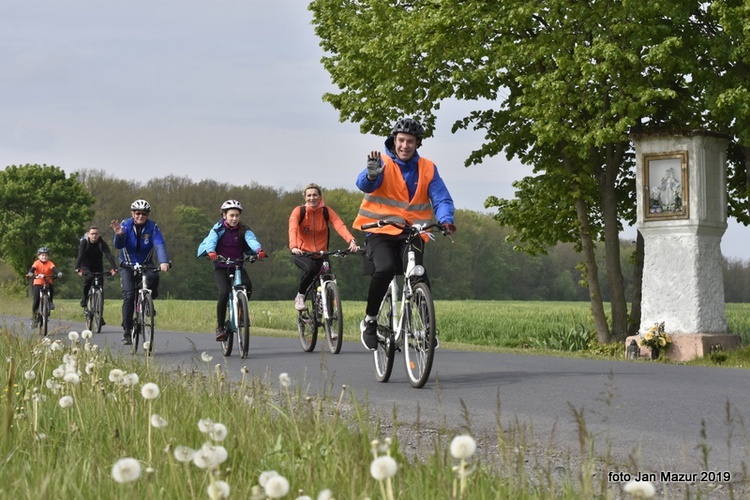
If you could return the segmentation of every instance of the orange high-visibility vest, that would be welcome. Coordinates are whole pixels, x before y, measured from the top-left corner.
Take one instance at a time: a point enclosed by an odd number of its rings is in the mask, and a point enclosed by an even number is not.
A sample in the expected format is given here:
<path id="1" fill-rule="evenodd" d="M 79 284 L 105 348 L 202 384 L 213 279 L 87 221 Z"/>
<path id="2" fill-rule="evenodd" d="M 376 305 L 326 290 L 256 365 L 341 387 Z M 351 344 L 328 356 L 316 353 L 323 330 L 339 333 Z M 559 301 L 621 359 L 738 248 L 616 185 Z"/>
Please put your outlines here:
<path id="1" fill-rule="evenodd" d="M 399 166 L 389 157 L 384 155 L 382 159 L 384 167 L 382 184 L 374 191 L 365 195 L 354 223 L 353 227 L 361 230 L 361 225 L 382 220 L 388 220 L 413 224 L 428 224 L 433 217 L 433 209 L 429 198 L 428 187 L 434 176 L 435 166 L 430 160 L 420 157 L 418 161 L 418 178 L 417 187 L 413 198 L 409 200 L 408 188 L 401 174 Z M 378 228 L 368 229 L 368 232 L 396 235 L 401 234 L 401 230 L 391 225 Z"/>

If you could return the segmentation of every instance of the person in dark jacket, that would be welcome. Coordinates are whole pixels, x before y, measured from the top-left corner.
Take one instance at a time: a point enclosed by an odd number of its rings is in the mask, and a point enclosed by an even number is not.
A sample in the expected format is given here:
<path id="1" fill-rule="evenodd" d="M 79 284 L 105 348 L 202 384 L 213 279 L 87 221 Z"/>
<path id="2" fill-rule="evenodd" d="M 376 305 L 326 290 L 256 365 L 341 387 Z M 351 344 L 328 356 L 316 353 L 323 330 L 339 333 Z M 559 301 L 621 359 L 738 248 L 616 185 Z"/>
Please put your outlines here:
<path id="1" fill-rule="evenodd" d="M 77 257 L 75 264 L 75 269 L 79 276 L 84 277 L 83 294 L 80 303 L 81 307 L 85 308 L 87 304 L 87 296 L 95 277 L 89 273 L 100 273 L 104 272 L 103 261 L 105 257 L 110 265 L 109 272 L 113 277 L 117 272 L 117 265 L 108 245 L 102 238 L 98 227 L 92 225 L 85 236 L 80 241 Z"/>
<path id="2" fill-rule="evenodd" d="M 116 249 L 120 250 L 119 257 L 121 285 L 123 295 L 122 318 L 122 324 L 124 331 L 122 342 L 126 345 L 133 343 L 131 339 L 136 291 L 140 284 L 135 282 L 134 272 L 130 267 L 137 263 L 147 267 L 154 266 L 154 253 L 159 263 L 159 269 L 164 272 L 168 271 L 170 267 L 165 241 L 158 226 L 154 221 L 149 219 L 151 207 L 146 200 L 138 199 L 131 204 L 131 218 L 122 221 L 112 220 L 111 226 L 115 234 L 113 244 Z M 155 300 L 158 296 L 159 275 L 155 272 L 146 270 L 147 283 Z"/>

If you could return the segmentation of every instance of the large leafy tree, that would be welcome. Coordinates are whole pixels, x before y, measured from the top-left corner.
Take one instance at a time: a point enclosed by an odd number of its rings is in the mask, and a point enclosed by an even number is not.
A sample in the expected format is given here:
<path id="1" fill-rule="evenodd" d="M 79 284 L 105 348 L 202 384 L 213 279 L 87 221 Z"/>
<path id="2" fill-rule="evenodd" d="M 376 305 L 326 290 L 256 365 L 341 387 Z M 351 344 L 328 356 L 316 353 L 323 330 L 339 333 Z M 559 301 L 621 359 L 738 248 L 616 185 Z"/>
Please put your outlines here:
<path id="1" fill-rule="evenodd" d="M 51 248 L 53 258 L 74 257 L 80 238 L 93 215 L 92 205 L 94 200 L 74 174 L 66 175 L 62 169 L 52 166 L 27 164 L 20 166 L 9 166 L 0 172 L 0 257 L 14 269 L 19 275 L 26 272 L 35 257 L 37 248 L 47 246 Z"/>
<path id="2" fill-rule="evenodd" d="M 720 53 L 726 60 L 710 55 L 711 36 L 726 39 L 705 3 L 694 0 L 676 0 L 668 3 L 638 2 L 571 2 L 567 0 L 505 0 L 498 2 L 463 0 L 437 0 L 411 3 L 394 0 L 316 0 L 311 3 L 317 33 L 327 53 L 322 62 L 341 91 L 323 96 L 348 120 L 359 122 L 364 131 L 383 132 L 392 117 L 404 113 L 417 115 L 432 129 L 442 100 L 454 98 L 476 102 L 476 110 L 454 124 L 452 129 L 471 128 L 485 131 L 485 142 L 466 159 L 467 166 L 501 153 L 535 167 L 535 176 L 519 181 L 517 200 L 488 199 L 488 205 L 498 207 L 498 220 L 515 228 L 522 248 L 536 253 L 559 241 L 573 241 L 582 252 L 599 340 L 607 341 L 627 335 L 627 311 L 619 253 L 620 220 L 633 221 L 634 200 L 630 133 L 648 130 L 694 128 L 711 124 L 705 114 L 704 87 L 715 83 L 707 70 L 700 79 L 694 77 L 696 61 L 711 60 L 714 69 L 733 60 L 727 49 Z M 607 322 L 599 283 L 595 241 L 605 241 L 606 275 L 609 284 L 612 331 Z"/>

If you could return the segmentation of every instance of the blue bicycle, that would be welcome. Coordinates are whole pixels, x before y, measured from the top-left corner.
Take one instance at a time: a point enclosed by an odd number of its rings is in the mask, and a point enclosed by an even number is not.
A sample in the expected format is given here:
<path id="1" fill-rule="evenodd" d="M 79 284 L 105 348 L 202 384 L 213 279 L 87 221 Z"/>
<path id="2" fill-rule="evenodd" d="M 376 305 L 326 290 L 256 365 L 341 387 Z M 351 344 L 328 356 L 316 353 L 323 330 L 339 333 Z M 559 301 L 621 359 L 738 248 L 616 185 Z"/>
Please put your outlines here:
<path id="1" fill-rule="evenodd" d="M 229 294 L 228 309 L 228 318 L 225 324 L 226 339 L 221 342 L 223 355 L 230 356 L 233 350 L 234 338 L 236 334 L 242 360 L 247 358 L 249 349 L 249 336 L 250 320 L 247 291 L 242 282 L 242 275 L 241 270 L 245 263 L 253 263 L 258 259 L 257 255 L 251 255 L 236 259 L 232 259 L 217 255 L 217 261 L 229 264 L 229 276 L 232 281 L 232 287 Z"/>

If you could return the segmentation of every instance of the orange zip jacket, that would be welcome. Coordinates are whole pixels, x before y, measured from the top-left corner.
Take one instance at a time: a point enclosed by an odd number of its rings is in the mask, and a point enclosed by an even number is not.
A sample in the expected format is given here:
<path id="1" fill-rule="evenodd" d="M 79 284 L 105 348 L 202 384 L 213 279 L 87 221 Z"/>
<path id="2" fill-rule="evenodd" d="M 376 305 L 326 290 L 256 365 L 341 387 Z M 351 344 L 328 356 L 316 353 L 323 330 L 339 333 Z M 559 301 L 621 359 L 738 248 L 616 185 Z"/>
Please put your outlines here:
<path id="1" fill-rule="evenodd" d="M 316 208 L 306 206 L 305 221 L 300 221 L 300 206 L 294 208 L 289 219 L 289 250 L 296 247 L 305 252 L 312 252 L 327 251 L 329 231 L 323 212 L 324 204 L 322 200 Z M 341 219 L 332 208 L 328 206 L 329 221 L 338 234 L 349 244 L 354 238 Z"/>
<path id="2" fill-rule="evenodd" d="M 35 278 L 34 277 L 33 284 L 34 285 L 42 286 L 46 280 L 47 284 L 51 284 L 52 280 L 51 276 L 57 273 L 55 264 L 50 260 L 44 263 L 39 260 L 35 260 L 28 272 L 37 275 L 43 275 L 48 277 L 43 279 Z"/>

